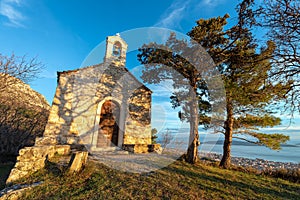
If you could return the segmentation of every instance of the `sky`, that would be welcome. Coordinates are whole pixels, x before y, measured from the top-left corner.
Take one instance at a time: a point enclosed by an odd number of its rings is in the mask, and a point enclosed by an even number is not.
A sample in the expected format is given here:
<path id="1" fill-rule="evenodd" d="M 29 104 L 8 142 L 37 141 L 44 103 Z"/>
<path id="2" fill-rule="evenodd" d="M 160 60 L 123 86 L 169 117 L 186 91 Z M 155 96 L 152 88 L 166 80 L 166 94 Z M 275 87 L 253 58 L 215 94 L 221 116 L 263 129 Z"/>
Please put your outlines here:
<path id="1" fill-rule="evenodd" d="M 226 0 L 177 0 L 173 1 L 169 0 L 140 1 L 130 0 L 125 1 L 117 0 L 113 1 L 81 0 L 0 0 L 0 53 L 7 55 L 14 53 L 20 56 L 27 55 L 28 58 L 36 57 L 44 64 L 45 68 L 40 77 L 37 81 L 30 83 L 31 87 L 44 95 L 51 105 L 56 86 L 56 72 L 61 71 L 79 68 L 87 55 L 100 43 L 105 40 L 106 36 L 112 35 L 129 30 L 144 27 L 162 27 L 167 28 L 181 32 L 185 34 L 194 26 L 197 19 L 206 18 L 232 13 L 234 16 L 234 9 L 238 1 Z"/>
<path id="2" fill-rule="evenodd" d="M 105 40 L 107 36 L 144 27 L 156 27 L 167 28 L 185 34 L 195 25 L 196 20 L 203 18 L 207 18 L 219 16 L 228 13 L 234 18 L 230 20 L 234 22 L 235 10 L 238 1 L 226 0 L 161 0 L 145 1 L 129 0 L 125 1 L 117 0 L 113 1 L 83 0 L 0 0 L 0 54 L 9 55 L 13 53 L 18 56 L 26 55 L 28 59 L 35 57 L 44 65 L 44 69 L 38 79 L 29 83 L 32 88 L 46 97 L 47 100 L 51 105 L 57 84 L 57 71 L 62 71 L 80 68 L 84 60 L 95 47 Z M 161 105 L 158 101 L 154 101 L 158 106 L 154 106 L 154 111 L 167 113 L 171 109 Z M 169 116 L 175 120 L 174 114 Z M 169 106 L 168 101 L 164 103 Z"/>
<path id="3" fill-rule="evenodd" d="M 13 53 L 19 56 L 25 55 L 29 58 L 36 57 L 40 62 L 44 64 L 44 69 L 38 79 L 30 83 L 31 87 L 46 97 L 47 100 L 51 105 L 57 84 L 57 71 L 62 71 L 76 69 L 82 67 L 84 61 L 91 52 L 109 36 L 144 27 L 154 27 L 167 28 L 185 34 L 194 26 L 196 21 L 201 18 L 207 19 L 213 17 L 222 16 L 228 13 L 231 17 L 229 20 L 229 24 L 236 21 L 236 17 L 235 8 L 239 1 L 235 0 L 151 0 L 153 1 L 131 0 L 123 1 L 119 0 L 109 1 L 87 0 L 0 0 L 0 54 L 9 55 Z M 169 87 L 165 85 L 151 88 L 158 92 L 153 95 L 154 100 L 153 113 L 163 115 L 175 124 L 178 123 L 177 110 L 171 110 L 167 93 L 163 93 L 162 87 Z M 166 127 L 165 123 L 159 122 L 162 118 L 156 117 L 156 124 Z M 165 97 L 165 102 L 163 103 L 154 98 L 162 98 Z M 99 63 L 103 56 L 99 54 Z M 135 69 L 135 66 L 130 66 L 131 69 Z M 186 126 L 186 124 L 181 124 L 181 126 Z"/>

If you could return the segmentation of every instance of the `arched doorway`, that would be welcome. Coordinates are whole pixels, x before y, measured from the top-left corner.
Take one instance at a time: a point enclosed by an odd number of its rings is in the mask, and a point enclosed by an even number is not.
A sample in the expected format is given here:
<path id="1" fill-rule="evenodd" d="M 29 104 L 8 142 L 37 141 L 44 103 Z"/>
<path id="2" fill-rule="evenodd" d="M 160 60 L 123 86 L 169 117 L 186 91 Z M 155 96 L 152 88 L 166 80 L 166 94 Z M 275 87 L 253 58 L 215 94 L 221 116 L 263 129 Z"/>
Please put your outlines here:
<path id="1" fill-rule="evenodd" d="M 119 105 L 115 102 L 111 100 L 106 100 L 102 105 L 100 114 L 100 118 L 98 134 L 97 143 L 97 147 L 102 148 L 104 147 L 117 146 L 118 144 L 119 127 L 120 109 Z"/>

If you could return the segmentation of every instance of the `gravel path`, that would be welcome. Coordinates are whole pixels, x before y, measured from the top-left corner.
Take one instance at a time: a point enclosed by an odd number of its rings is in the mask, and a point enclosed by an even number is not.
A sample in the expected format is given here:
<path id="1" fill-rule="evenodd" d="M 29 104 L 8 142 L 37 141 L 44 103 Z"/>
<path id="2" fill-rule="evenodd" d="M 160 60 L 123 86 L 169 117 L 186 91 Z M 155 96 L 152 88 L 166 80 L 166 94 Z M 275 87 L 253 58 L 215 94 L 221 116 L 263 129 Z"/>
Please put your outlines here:
<path id="1" fill-rule="evenodd" d="M 123 151 L 116 151 L 114 152 L 95 152 L 90 155 L 89 159 L 105 164 L 107 166 L 121 171 L 135 173 L 146 173 L 158 170 L 165 167 L 169 165 L 178 159 L 183 153 L 177 151 L 175 152 L 167 152 L 167 151 L 162 154 L 153 153 L 143 154 L 133 154 Z"/>
<path id="2" fill-rule="evenodd" d="M 172 150 L 168 150 L 161 154 L 150 153 L 148 154 L 129 154 L 125 151 L 107 152 L 99 152 L 92 154 L 89 158 L 96 161 L 100 162 L 112 168 L 123 171 L 135 173 L 145 173 L 157 170 L 167 166 L 177 160 L 185 151 Z M 251 159 L 239 157 L 232 157 L 231 161 L 233 165 L 245 167 L 250 167 L 261 171 L 269 169 L 273 170 L 278 169 L 300 169 L 300 163 L 284 162 L 277 162 L 260 159 Z M 222 155 L 214 153 L 206 153 L 200 152 L 199 156 L 201 160 L 208 160 L 221 161 Z"/>

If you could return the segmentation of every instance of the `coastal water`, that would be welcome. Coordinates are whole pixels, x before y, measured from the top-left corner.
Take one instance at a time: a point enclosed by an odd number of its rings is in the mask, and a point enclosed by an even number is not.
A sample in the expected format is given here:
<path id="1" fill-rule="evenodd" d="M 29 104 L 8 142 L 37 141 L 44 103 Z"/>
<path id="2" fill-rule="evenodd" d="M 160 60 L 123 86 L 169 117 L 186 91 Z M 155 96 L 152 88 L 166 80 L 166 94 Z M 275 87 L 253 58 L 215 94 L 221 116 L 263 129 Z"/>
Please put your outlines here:
<path id="1" fill-rule="evenodd" d="M 232 156 L 237 157 L 242 157 L 254 159 L 258 158 L 268 160 L 282 162 L 289 162 L 300 163 L 300 130 L 286 130 L 284 131 L 280 131 L 280 133 L 290 136 L 290 140 L 284 144 L 281 145 L 281 150 L 272 150 L 264 146 L 261 146 L 243 141 L 237 139 L 233 139 L 232 148 Z M 200 151 L 206 151 L 218 153 L 222 154 L 223 150 L 223 144 L 224 138 L 221 134 L 217 141 L 210 135 L 206 134 L 200 135 L 200 140 L 202 143 L 199 148 Z M 271 130 L 269 131 L 263 131 L 265 132 L 274 133 L 279 132 Z"/>
<path id="2" fill-rule="evenodd" d="M 232 148 L 232 156 L 237 157 L 243 157 L 252 159 L 256 159 L 256 158 L 274 161 L 281 162 L 287 162 L 300 163 L 300 127 L 295 125 L 290 127 L 286 126 L 280 126 L 273 128 L 265 128 L 260 130 L 260 132 L 269 133 L 281 133 L 290 137 L 290 140 L 285 143 L 281 145 L 282 150 L 272 150 L 264 146 L 261 146 L 241 140 L 237 139 L 233 139 Z M 224 136 L 221 134 L 213 134 L 208 132 L 203 129 L 199 128 L 200 142 L 199 151 L 204 152 L 210 152 L 222 154 L 223 149 Z M 188 129 L 168 129 L 169 133 L 172 137 L 170 142 L 167 146 L 167 148 L 171 148 L 186 149 L 187 147 L 189 134 L 188 133 Z M 159 134 L 158 142 L 164 144 L 163 136 L 166 131 L 166 129 Z"/>

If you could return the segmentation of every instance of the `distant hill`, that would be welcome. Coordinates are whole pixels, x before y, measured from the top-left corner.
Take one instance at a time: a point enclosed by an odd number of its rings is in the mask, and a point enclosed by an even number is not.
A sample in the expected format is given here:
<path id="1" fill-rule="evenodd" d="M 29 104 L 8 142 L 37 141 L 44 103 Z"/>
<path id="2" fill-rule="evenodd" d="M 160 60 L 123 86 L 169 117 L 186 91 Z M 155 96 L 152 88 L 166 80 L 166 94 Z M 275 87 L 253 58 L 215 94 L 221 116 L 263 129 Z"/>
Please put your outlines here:
<path id="1" fill-rule="evenodd" d="M 30 146 L 34 145 L 35 138 L 42 135 L 48 118 L 50 107 L 44 96 L 31 89 L 29 85 L 18 79 L 4 74 L 0 74 L 0 156 L 0 162 L 4 160 L 10 155 L 12 156 L 16 156 L 19 150 L 25 146 Z"/>

